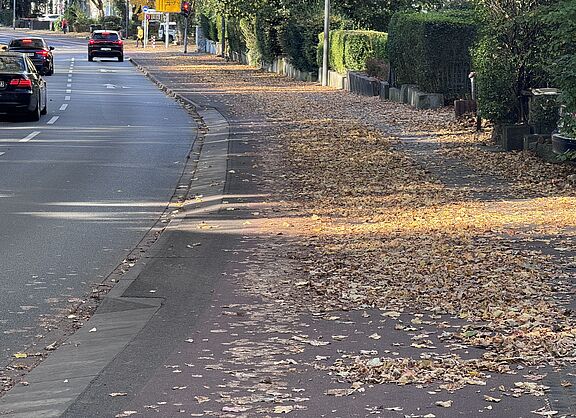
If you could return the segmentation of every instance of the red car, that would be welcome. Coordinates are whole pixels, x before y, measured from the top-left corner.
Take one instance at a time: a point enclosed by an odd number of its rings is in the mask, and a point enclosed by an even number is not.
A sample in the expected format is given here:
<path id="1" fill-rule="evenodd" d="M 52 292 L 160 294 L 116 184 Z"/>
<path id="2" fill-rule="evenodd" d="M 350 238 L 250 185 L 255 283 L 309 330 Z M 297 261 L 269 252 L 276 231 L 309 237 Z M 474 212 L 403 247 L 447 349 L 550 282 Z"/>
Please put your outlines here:
<path id="1" fill-rule="evenodd" d="M 88 61 L 93 61 L 94 57 L 116 57 L 120 63 L 124 60 L 123 48 L 123 42 L 119 33 L 115 31 L 105 30 L 95 30 L 90 37 L 88 45 Z"/>

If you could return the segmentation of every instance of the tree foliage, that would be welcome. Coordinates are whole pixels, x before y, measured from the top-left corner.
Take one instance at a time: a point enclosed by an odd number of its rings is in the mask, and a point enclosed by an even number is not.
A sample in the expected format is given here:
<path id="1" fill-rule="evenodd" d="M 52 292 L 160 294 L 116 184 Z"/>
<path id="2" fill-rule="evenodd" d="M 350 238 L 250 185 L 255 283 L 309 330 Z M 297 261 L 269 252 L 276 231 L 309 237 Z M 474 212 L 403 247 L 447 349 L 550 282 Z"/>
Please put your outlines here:
<path id="1" fill-rule="evenodd" d="M 547 6 L 556 2 L 556 0 L 480 0 L 479 4 L 484 26 L 483 40 L 474 53 L 474 66 L 477 71 L 479 110 L 489 119 L 499 122 L 511 123 L 523 121 L 527 114 L 525 92 L 533 88 L 549 86 L 551 79 L 548 67 L 550 52 L 547 46 L 551 28 L 542 20 L 541 16 Z"/>

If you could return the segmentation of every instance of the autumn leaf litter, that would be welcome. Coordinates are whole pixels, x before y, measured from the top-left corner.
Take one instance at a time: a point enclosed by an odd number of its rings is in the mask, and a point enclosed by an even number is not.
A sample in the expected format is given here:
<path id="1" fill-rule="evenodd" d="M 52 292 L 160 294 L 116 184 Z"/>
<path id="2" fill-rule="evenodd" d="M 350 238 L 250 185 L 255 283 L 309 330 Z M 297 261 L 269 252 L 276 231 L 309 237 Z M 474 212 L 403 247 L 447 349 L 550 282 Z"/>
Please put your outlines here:
<path id="1" fill-rule="evenodd" d="M 246 292 L 261 296 L 268 303 L 281 298 L 283 307 L 301 315 L 337 315 L 340 311 L 363 310 L 397 323 L 395 330 L 408 334 L 413 348 L 423 350 L 420 355 L 398 356 L 349 351 L 331 363 L 327 371 L 351 383 L 353 391 L 367 383 L 435 384 L 450 392 L 468 385 L 485 386 L 492 373 L 518 373 L 518 366 L 558 365 L 576 360 L 576 321 L 569 305 L 574 294 L 571 260 L 563 255 L 572 250 L 576 231 L 575 190 L 568 179 L 574 172 L 573 167 L 548 164 L 526 153 L 491 153 L 483 144 L 490 145 L 489 132 L 477 135 L 470 126 L 454 122 L 451 110 L 415 111 L 409 107 L 297 82 L 235 64 L 225 64 L 210 57 L 193 56 L 173 70 L 189 72 L 190 86 L 206 85 L 227 104 L 229 113 L 241 117 L 255 113 L 266 116 L 265 140 L 258 143 L 266 190 L 273 195 L 274 210 L 261 209 L 267 221 L 263 227 L 277 242 L 261 254 L 268 264 L 260 263 L 244 276 Z M 442 177 L 442 165 L 457 160 L 451 176 L 463 167 L 474 171 L 476 187 L 446 187 Z M 423 135 L 436 143 L 434 154 L 420 160 L 402 145 Z M 504 389 L 513 396 L 544 394 L 546 386 L 519 376 L 516 386 Z M 322 340 L 296 335 L 294 342 L 306 346 L 346 343 L 346 332 Z M 288 277 L 279 277 L 274 264 L 283 259 L 294 268 Z M 369 338 L 390 344 L 394 339 L 375 330 Z M 475 193 L 480 188 L 499 198 L 481 199 Z M 496 405 L 501 397 L 485 395 L 485 402 Z M 477 356 L 457 354 L 468 348 L 477 348 Z M 438 400 L 439 407 L 451 407 L 451 401 Z M 169 59 L 159 65 L 175 66 Z"/>

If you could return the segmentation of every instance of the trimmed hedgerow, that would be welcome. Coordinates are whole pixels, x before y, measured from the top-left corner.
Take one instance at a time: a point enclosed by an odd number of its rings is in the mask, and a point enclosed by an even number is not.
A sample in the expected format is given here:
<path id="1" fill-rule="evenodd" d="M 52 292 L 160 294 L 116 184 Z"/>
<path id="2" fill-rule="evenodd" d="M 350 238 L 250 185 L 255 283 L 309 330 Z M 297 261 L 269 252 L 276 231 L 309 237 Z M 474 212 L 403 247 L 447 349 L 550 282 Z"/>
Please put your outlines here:
<path id="1" fill-rule="evenodd" d="M 340 73 L 344 73 L 348 70 L 360 71 L 365 70 L 367 61 L 371 59 L 375 59 L 387 61 L 387 44 L 388 34 L 383 32 L 366 31 L 335 30 L 330 32 L 329 65 L 330 68 Z M 318 64 L 321 65 L 322 61 L 324 35 L 321 33 L 319 37 L 318 54 Z"/>
<path id="2" fill-rule="evenodd" d="M 462 97 L 470 91 L 470 84 L 468 78 L 471 66 L 470 50 L 477 38 L 478 25 L 475 13 L 467 10 L 453 11 L 422 13 L 397 13 L 392 17 L 389 28 L 388 52 L 391 66 L 396 78 L 396 84 L 416 84 L 424 91 L 444 94 L 448 98 Z"/>

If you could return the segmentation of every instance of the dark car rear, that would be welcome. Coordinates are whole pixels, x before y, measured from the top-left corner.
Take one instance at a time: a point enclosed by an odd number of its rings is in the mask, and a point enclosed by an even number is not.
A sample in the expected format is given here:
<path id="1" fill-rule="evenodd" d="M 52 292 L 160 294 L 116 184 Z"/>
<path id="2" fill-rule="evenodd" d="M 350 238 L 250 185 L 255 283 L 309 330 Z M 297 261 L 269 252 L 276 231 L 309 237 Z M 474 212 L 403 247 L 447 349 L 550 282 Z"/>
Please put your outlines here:
<path id="1" fill-rule="evenodd" d="M 0 54 L 0 112 L 13 114 L 18 113 L 27 115 L 32 120 L 38 120 L 41 114 L 45 114 L 47 108 L 46 85 L 45 81 L 38 72 L 35 66 L 25 54 L 7 52 Z"/>
<path id="2" fill-rule="evenodd" d="M 54 47 L 48 47 L 43 38 L 31 37 L 27 37 L 23 38 L 14 38 L 9 42 L 7 50 L 11 52 L 19 52 L 27 55 L 31 60 L 42 75 L 52 75 L 54 72 L 54 64 L 52 51 Z"/>
<path id="3" fill-rule="evenodd" d="M 96 30 L 90 36 L 88 47 L 88 61 L 93 61 L 93 57 L 110 57 L 117 58 L 121 63 L 124 57 L 123 50 L 123 42 L 118 32 L 114 31 Z"/>

